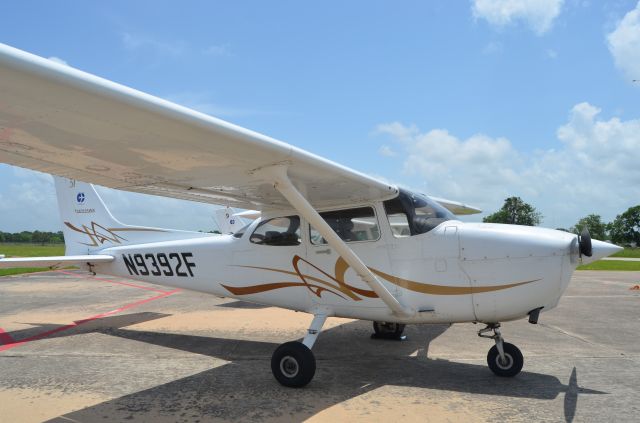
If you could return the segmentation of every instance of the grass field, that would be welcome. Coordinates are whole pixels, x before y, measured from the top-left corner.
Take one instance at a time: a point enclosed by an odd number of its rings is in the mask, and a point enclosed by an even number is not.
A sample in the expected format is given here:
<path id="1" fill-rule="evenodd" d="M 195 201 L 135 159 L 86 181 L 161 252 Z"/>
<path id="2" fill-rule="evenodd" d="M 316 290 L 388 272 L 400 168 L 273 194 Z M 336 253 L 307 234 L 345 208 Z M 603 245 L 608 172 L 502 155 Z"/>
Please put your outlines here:
<path id="1" fill-rule="evenodd" d="M 624 250 L 614 254 L 611 257 L 635 258 L 640 258 L 640 248 L 625 248 Z"/>
<path id="2" fill-rule="evenodd" d="M 29 257 L 52 256 L 57 256 L 64 255 L 65 248 L 64 244 L 47 244 L 43 245 L 35 244 L 0 243 L 0 254 L 3 254 L 7 257 Z M 4 276 L 50 270 L 47 268 L 14 268 L 10 269 L 0 269 L 0 276 Z"/>
<path id="3" fill-rule="evenodd" d="M 600 270 L 623 271 L 640 271 L 640 262 L 636 261 L 607 260 L 601 260 L 589 264 L 577 267 L 577 270 Z"/>

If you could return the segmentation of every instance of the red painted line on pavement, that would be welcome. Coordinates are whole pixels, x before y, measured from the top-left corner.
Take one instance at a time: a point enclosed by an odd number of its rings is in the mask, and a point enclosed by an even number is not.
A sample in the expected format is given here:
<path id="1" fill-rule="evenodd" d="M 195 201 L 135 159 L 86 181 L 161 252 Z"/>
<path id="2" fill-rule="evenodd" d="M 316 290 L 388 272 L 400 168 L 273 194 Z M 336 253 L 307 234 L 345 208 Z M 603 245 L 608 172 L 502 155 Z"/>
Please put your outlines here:
<path id="1" fill-rule="evenodd" d="M 85 276 L 81 274 L 69 272 L 61 270 L 59 270 L 56 272 L 79 277 L 85 279 L 91 280 L 95 280 L 103 282 L 116 284 L 128 286 L 150 291 L 163 293 L 170 292 L 164 290 L 148 287 L 138 285 L 126 282 L 110 280 L 97 277 L 91 277 Z"/>
<path id="2" fill-rule="evenodd" d="M 0 345 L 5 344 L 11 344 L 15 342 L 14 340 L 9 333 L 5 332 L 1 327 L 0 330 Z"/>
<path id="3" fill-rule="evenodd" d="M 5 345 L 0 346 L 0 352 L 8 350 L 35 340 L 42 339 L 54 334 L 74 328 L 82 324 L 119 313 L 128 309 L 171 295 L 180 291 L 180 289 L 175 289 L 156 296 L 131 303 L 110 311 L 103 313 L 84 319 L 75 321 L 71 324 L 62 326 L 27 338 L 22 340 L 13 342 Z"/>

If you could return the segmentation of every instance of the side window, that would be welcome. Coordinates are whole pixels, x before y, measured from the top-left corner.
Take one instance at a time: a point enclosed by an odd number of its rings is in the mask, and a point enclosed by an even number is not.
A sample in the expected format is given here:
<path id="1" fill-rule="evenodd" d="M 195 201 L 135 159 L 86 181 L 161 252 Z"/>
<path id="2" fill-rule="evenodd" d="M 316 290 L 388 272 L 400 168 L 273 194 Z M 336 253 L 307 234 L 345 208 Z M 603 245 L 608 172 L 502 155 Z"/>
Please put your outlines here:
<path id="1" fill-rule="evenodd" d="M 361 208 L 324 212 L 320 213 L 321 216 L 338 235 L 342 239 L 347 242 L 366 241 L 379 240 L 380 234 L 378 223 L 372 207 L 362 207 Z M 310 227 L 310 235 L 311 243 L 317 245 L 326 244 L 326 240 L 321 236 L 315 228 Z"/>
<path id="2" fill-rule="evenodd" d="M 300 245 L 301 241 L 300 220 L 298 216 L 281 217 L 274 218 L 264 221 L 259 224 L 251 235 L 250 242 L 254 244 L 276 246 L 291 246 Z"/>
<path id="3" fill-rule="evenodd" d="M 405 213 L 395 213 L 393 214 L 388 214 L 388 217 L 391 228 L 392 233 L 395 237 L 399 238 L 404 237 L 408 237 L 412 234 L 410 234 L 409 222 Z"/>

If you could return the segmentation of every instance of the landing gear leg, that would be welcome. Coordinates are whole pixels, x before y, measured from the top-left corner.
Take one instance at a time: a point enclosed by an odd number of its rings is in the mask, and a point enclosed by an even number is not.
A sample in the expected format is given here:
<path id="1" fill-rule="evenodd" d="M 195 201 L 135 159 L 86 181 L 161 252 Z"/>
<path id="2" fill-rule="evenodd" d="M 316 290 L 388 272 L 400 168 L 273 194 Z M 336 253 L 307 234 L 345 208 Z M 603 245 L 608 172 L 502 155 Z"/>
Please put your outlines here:
<path id="1" fill-rule="evenodd" d="M 515 345 L 504 342 L 500 330 L 500 323 L 490 323 L 484 328 L 478 331 L 478 336 L 495 340 L 495 345 L 490 349 L 487 355 L 487 362 L 489 367 L 497 376 L 506 377 L 512 377 L 518 374 L 521 370 L 523 366 L 523 356 L 521 352 Z M 487 335 L 485 334 L 493 330 L 493 335 Z"/>
<path id="2" fill-rule="evenodd" d="M 293 341 L 282 344 L 276 349 L 272 356 L 271 363 L 272 372 L 277 381 L 286 387 L 302 387 L 308 384 L 313 378 L 315 374 L 316 366 L 314 354 L 311 350 L 328 316 L 325 314 L 316 314 L 308 330 L 307 334 L 302 342 Z"/>

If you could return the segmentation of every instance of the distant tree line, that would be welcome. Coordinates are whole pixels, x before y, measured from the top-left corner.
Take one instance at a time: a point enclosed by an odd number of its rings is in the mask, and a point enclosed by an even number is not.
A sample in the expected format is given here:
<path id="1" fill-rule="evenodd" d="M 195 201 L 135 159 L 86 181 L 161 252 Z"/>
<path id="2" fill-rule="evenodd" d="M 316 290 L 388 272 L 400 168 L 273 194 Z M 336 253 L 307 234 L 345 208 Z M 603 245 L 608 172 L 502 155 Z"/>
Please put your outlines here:
<path id="1" fill-rule="evenodd" d="M 586 227 L 593 239 L 608 240 L 620 245 L 633 246 L 640 246 L 640 205 L 637 205 L 620 214 L 610 223 L 603 222 L 600 215 L 592 214 L 582 218 L 573 226 L 569 228 L 558 228 L 556 229 L 578 234 Z M 525 202 L 519 197 L 512 197 L 505 199 L 504 204 L 500 210 L 485 217 L 483 221 L 489 223 L 503 223 L 520 225 L 535 226 L 540 224 L 542 216 L 533 206 Z"/>
<path id="2" fill-rule="evenodd" d="M 9 233 L 0 231 L 0 242 L 11 243 L 37 243 L 41 244 L 54 243 L 64 243 L 63 231 L 54 232 L 32 231 L 24 231 L 16 233 Z"/>

